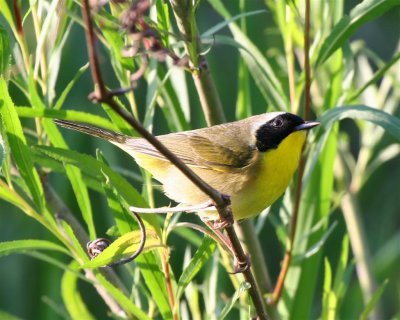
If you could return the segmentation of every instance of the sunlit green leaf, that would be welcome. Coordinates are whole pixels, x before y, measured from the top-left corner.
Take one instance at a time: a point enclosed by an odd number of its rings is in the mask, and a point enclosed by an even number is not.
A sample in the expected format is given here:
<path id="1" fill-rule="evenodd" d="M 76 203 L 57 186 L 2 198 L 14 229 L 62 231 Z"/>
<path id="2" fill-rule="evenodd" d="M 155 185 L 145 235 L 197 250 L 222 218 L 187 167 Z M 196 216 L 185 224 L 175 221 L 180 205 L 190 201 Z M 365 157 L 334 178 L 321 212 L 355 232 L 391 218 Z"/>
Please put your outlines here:
<path id="1" fill-rule="evenodd" d="M 197 274 L 203 266 L 208 260 L 217 247 L 215 241 L 208 237 L 204 237 L 203 242 L 194 255 L 188 266 L 187 265 L 185 269 L 179 279 L 176 294 L 176 300 L 179 300 L 184 292 L 184 291 L 187 286 Z"/>
<path id="2" fill-rule="evenodd" d="M 35 250 L 45 250 L 58 251 L 69 255 L 69 252 L 63 247 L 52 242 L 44 240 L 28 239 L 30 240 L 19 240 L 4 242 L 0 242 L 0 256 L 5 256 L 11 254 L 19 253 L 28 252 Z"/>
<path id="3" fill-rule="evenodd" d="M 61 292 L 64 304 L 69 314 L 72 319 L 83 319 L 88 320 L 95 319 L 86 306 L 80 294 L 78 287 L 78 279 L 75 273 L 69 271 L 65 271 L 61 283 Z M 77 268 L 78 264 L 75 260 L 68 266 L 71 268 Z"/>
<path id="4" fill-rule="evenodd" d="M 159 262 L 159 256 L 156 255 L 156 252 L 147 252 L 140 255 L 135 260 L 136 264 L 138 267 L 152 296 L 152 298 L 159 309 L 160 312 L 163 319 L 172 319 L 172 311 L 170 303 L 169 295 L 167 290 L 165 278 L 166 277 L 165 270 L 160 269 L 161 262 Z M 169 266 L 170 277 L 172 277 L 172 271 Z"/>
<path id="5" fill-rule="evenodd" d="M 126 292 L 121 291 L 121 289 L 117 287 L 113 284 L 99 271 L 95 270 L 93 270 L 94 275 L 95 273 L 96 278 L 99 282 L 107 291 L 116 301 L 123 309 L 125 311 L 129 314 L 131 314 L 130 318 L 135 318 L 143 320 L 152 320 L 147 314 L 134 304 L 134 303 L 129 297 Z"/>
<path id="6" fill-rule="evenodd" d="M 89 124 L 94 125 L 110 130 L 114 131 L 118 131 L 118 127 L 105 118 L 92 114 L 86 112 L 71 110 L 64 110 L 46 109 L 44 108 L 40 109 L 36 109 L 29 107 L 24 107 L 15 107 L 16 110 L 19 116 L 23 118 L 46 118 L 67 120 L 74 121 L 83 122 Z"/>
<path id="7" fill-rule="evenodd" d="M 146 207 L 147 205 L 136 189 L 131 186 L 125 179 L 111 169 L 111 168 L 88 155 L 81 154 L 74 151 L 56 148 L 41 146 L 36 146 L 35 149 L 59 161 L 73 165 L 79 168 L 83 171 L 95 176 L 102 174 L 102 170 L 109 177 L 112 184 L 131 206 Z"/>
<path id="8" fill-rule="evenodd" d="M 326 128 L 330 128 L 334 122 L 347 118 L 350 118 L 356 120 L 361 120 L 368 121 L 380 126 L 390 134 L 396 138 L 396 139 L 400 140 L 400 119 L 385 112 L 381 110 L 367 106 L 363 105 L 358 105 L 354 106 L 349 106 L 337 107 L 326 112 L 320 117 L 321 125 Z"/>
<path id="9" fill-rule="evenodd" d="M 37 172 L 33 165 L 29 148 L 27 144 L 26 139 L 23 133 L 22 127 L 13 103 L 9 95 L 6 81 L 2 77 L 0 80 L 0 112 L 2 119 L 2 124 L 4 125 L 7 136 L 7 140 L 10 146 L 11 152 L 20 173 L 27 185 L 31 193 L 33 199 L 36 204 L 41 210 L 45 208 L 43 189 Z"/>
<path id="10" fill-rule="evenodd" d="M 231 299 L 229 299 L 222 310 L 218 318 L 220 320 L 224 319 L 232 309 L 234 306 L 236 302 L 244 292 L 248 290 L 251 286 L 248 282 L 242 282 L 240 286 L 235 292 Z"/>

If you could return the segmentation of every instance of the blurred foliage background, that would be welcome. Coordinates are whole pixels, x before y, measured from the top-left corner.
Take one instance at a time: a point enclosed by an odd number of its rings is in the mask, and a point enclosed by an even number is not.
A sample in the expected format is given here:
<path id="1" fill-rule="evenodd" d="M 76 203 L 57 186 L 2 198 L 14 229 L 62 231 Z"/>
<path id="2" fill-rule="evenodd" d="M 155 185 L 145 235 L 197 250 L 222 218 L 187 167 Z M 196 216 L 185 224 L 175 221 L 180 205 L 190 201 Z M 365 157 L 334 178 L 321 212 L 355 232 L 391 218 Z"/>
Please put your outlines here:
<path id="1" fill-rule="evenodd" d="M 400 211 L 399 206 L 400 174 L 399 137 L 400 65 L 399 61 L 400 1 L 363 1 L 366 7 L 375 8 L 342 34 L 337 48 L 320 57 L 330 35 L 338 36 L 333 26 L 347 22 L 341 17 L 354 14 L 359 1 L 311 1 L 312 115 L 325 121 L 318 134 L 310 136 L 312 143 L 306 174 L 294 257 L 281 300 L 273 317 L 300 319 L 355 319 L 369 316 L 378 319 L 399 318 Z M 198 1 L 195 18 L 200 36 L 217 25 L 217 30 L 202 38 L 201 52 L 206 58 L 228 121 L 281 108 L 272 102 L 275 93 L 286 109 L 303 114 L 302 93 L 304 87 L 303 46 L 304 1 L 267 1 L 215 1 Z M 60 107 L 64 110 L 74 110 L 106 117 L 111 115 L 86 99 L 94 86 L 87 65 L 87 50 L 78 1 L 10 1 L 0 0 L 3 62 L 7 51 L 4 42 L 9 41 L 11 58 L 1 72 L 8 83 L 9 96 L 15 106 L 31 107 L 34 103 L 32 80 L 46 109 L 52 109 L 74 77 L 73 86 Z M 11 240 L 38 239 L 61 243 L 49 230 L 6 199 L 7 163 L 13 168 L 13 150 L 7 153 L 7 129 L 3 118 L 2 185 L 0 217 L 0 319 L 22 319 L 115 318 L 90 282 L 74 281 L 86 307 L 82 309 L 89 310 L 90 315 L 75 313 L 70 309 L 74 303 L 61 286 L 71 259 L 65 253 L 4 246 Z M 139 117 L 155 134 L 207 126 L 190 73 L 151 58 L 145 76 L 138 81 L 133 95 L 121 99 L 129 109 L 134 99 Z M 180 309 L 181 319 L 218 318 L 227 302 L 239 287 L 239 282 L 228 275 L 217 249 L 186 290 Z M 254 221 L 270 278 L 275 284 L 286 247 L 295 183 L 280 201 Z M 140 67 L 140 58 L 133 65 L 116 55 L 122 46 L 113 41 L 116 34 L 104 35 L 110 26 L 122 40 L 127 35 L 114 27 L 125 5 L 106 5 L 95 14 L 104 40 L 98 46 L 104 79 L 109 88 L 125 87 L 129 78 L 124 72 Z M 131 158 L 112 145 L 75 132 L 61 131 L 70 149 L 95 157 L 98 148 L 109 165 L 124 177 L 151 203 L 152 191 L 149 177 L 137 167 Z M 128 289 L 128 296 L 152 318 L 171 318 L 171 306 L 162 307 L 151 295 L 152 290 L 139 273 L 140 264 L 133 263 L 127 267 L 120 267 L 117 272 Z M 48 184 L 83 226 L 87 227 L 74 191 L 65 174 L 39 158 L 37 149 L 29 148 L 38 171 L 48 173 Z M 184 234 L 172 230 L 167 242 L 172 250 L 169 263 L 177 281 L 203 240 L 201 234 L 191 231 Z M 115 221 L 106 196 L 85 180 L 97 236 L 104 236 Z M 38 122 L 17 109 L 29 145 L 52 145 L 51 139 L 37 133 Z M 155 1 L 149 19 L 160 21 L 161 12 L 169 12 L 170 31 L 177 34 L 176 22 L 169 1 Z M 249 63 L 244 50 L 255 56 L 258 51 L 270 66 L 274 79 L 260 80 L 257 69 L 266 72 L 261 66 Z M 242 295 L 227 317 L 231 319 L 246 318 L 248 300 Z M 19 180 L 15 167 L 9 171 L 16 190 L 25 199 L 32 199 L 28 186 Z M 26 53 L 25 58 L 15 27 L 17 21 L 13 4 L 19 7 L 23 24 Z M 184 49 L 180 38 L 164 33 L 162 39 L 172 41 L 171 48 L 183 56 Z M 290 101 L 289 76 L 293 72 L 297 99 Z M 170 203 L 156 188 L 154 192 L 155 206 Z M 45 49 L 44 61 L 36 57 L 41 43 Z M 344 107 L 354 111 L 339 123 Z M 227 18 L 222 5 L 235 20 L 220 26 Z M 198 219 L 185 215 L 180 220 L 199 223 Z M 175 84 L 163 80 L 169 69 Z M 61 23 L 52 31 L 54 21 L 45 17 L 51 15 Z M 35 33 L 34 22 L 39 24 L 44 34 Z M 3 85 L 1 96 L 3 112 L 6 89 Z M 251 46 L 240 37 L 235 27 L 242 31 L 246 41 L 251 41 Z M 293 60 L 293 69 L 288 68 L 288 57 Z M 47 67 L 47 78 L 43 80 L 43 66 Z M 86 66 L 80 77 L 75 77 L 82 66 Z M 68 113 L 64 118 L 78 120 Z M 45 117 L 61 117 L 56 113 Z M 125 128 L 118 121 L 115 127 Z M 172 112 L 180 114 L 177 121 Z M 10 12 L 14 27 L 8 18 Z"/>

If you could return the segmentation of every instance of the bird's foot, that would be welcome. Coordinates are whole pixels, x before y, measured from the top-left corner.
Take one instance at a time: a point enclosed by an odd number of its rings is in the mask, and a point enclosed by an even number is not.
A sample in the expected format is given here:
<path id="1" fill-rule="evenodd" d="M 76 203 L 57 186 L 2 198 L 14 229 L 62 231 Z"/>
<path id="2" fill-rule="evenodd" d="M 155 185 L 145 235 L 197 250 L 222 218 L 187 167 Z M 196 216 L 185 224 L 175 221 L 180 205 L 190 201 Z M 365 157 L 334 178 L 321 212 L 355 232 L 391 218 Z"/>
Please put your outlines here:
<path id="1" fill-rule="evenodd" d="M 246 253 L 246 256 L 244 261 L 240 261 L 235 258 L 234 263 L 234 269 L 233 274 L 241 273 L 245 272 L 249 270 L 251 266 L 251 260 L 249 254 Z"/>
<path id="2" fill-rule="evenodd" d="M 234 222 L 234 218 L 232 212 L 230 208 L 227 208 L 227 215 L 223 218 L 219 218 L 214 221 L 213 225 L 213 229 L 217 230 L 230 227 L 233 226 Z"/>

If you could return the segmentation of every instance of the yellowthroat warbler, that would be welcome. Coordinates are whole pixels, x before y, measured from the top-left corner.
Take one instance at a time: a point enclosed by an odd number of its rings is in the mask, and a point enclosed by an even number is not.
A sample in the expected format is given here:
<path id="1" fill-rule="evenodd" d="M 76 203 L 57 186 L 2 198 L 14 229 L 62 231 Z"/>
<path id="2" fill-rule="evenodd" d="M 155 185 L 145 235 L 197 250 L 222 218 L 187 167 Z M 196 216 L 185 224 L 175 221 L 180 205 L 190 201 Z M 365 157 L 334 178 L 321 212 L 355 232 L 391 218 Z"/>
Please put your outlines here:
<path id="1" fill-rule="evenodd" d="M 257 215 L 264 209 L 271 205 L 286 189 L 297 167 L 303 145 L 306 139 L 306 131 L 318 125 L 319 122 L 304 121 L 301 117 L 285 112 L 270 112 L 233 122 L 200 129 L 157 136 L 160 141 L 174 153 L 200 177 L 218 191 L 231 196 L 231 206 L 235 219 L 248 218 Z M 132 156 L 140 166 L 149 171 L 162 185 L 167 196 L 178 203 L 186 205 L 196 205 L 207 201 L 208 197 L 203 193 L 145 139 L 132 137 L 80 123 L 55 119 L 56 123 L 64 127 L 83 132 L 110 141 Z M 199 213 L 205 218 L 210 215 L 215 215 L 215 211 L 207 210 Z"/>

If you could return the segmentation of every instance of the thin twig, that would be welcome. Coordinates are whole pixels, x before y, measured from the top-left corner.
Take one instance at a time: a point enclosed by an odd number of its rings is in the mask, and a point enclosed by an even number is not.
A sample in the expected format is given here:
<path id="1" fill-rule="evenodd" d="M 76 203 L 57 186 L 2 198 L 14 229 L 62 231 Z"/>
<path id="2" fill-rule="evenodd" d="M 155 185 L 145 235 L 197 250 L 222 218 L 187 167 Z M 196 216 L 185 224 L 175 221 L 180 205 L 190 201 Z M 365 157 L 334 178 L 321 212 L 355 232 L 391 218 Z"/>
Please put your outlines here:
<path id="1" fill-rule="evenodd" d="M 167 159 L 173 164 L 192 182 L 213 201 L 222 221 L 232 215 L 231 209 L 229 207 L 230 201 L 228 196 L 222 194 L 210 186 L 199 177 L 174 154 L 167 148 L 153 135 L 148 131 L 129 113 L 118 105 L 110 94 L 106 91 L 99 67 L 97 56 L 95 50 L 95 39 L 88 0 L 83 0 L 82 12 L 86 28 L 85 32 L 87 42 L 89 59 L 92 72 L 92 77 L 95 87 L 95 91 L 92 95 L 93 100 L 107 104 L 129 124 L 144 138 L 150 143 Z M 260 319 L 267 319 L 262 297 L 259 291 L 251 270 L 248 268 L 242 272 L 246 280 L 251 286 L 249 291 L 258 315 Z M 236 260 L 239 264 L 247 262 L 248 258 L 244 251 L 232 225 L 225 228 L 232 245 Z"/>
<path id="2" fill-rule="evenodd" d="M 279 300 L 283 291 L 284 283 L 291 262 L 294 243 L 297 227 L 302 189 L 302 183 L 306 160 L 304 153 L 304 147 L 303 145 L 301 156 L 299 163 L 294 204 L 289 233 L 289 243 L 284 256 L 279 276 L 272 295 L 268 302 L 271 304 L 276 304 Z M 304 65 L 305 77 L 304 100 L 304 118 L 306 121 L 309 117 L 311 106 L 311 94 L 310 90 L 311 84 L 311 72 L 309 56 L 310 44 L 310 0 L 305 0 L 305 14 L 304 37 Z"/>
<path id="3" fill-rule="evenodd" d="M 170 273 L 169 260 L 166 251 L 162 251 L 162 262 L 163 268 L 166 284 L 168 295 L 170 301 L 171 309 L 175 311 L 175 302 L 174 291 L 172 285 L 171 277 Z M 174 311 L 173 318 L 174 320 L 178 320 L 178 314 Z"/>
<path id="4" fill-rule="evenodd" d="M 109 265 L 110 266 L 116 266 L 127 263 L 132 261 L 138 256 L 142 253 L 143 250 L 145 245 L 146 239 L 146 229 L 142 220 L 138 213 L 131 211 L 133 216 L 134 216 L 139 226 L 141 233 L 141 238 L 140 243 L 138 247 L 134 253 L 130 256 L 126 258 L 120 260 Z"/>

